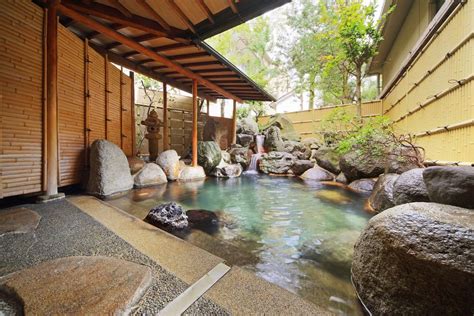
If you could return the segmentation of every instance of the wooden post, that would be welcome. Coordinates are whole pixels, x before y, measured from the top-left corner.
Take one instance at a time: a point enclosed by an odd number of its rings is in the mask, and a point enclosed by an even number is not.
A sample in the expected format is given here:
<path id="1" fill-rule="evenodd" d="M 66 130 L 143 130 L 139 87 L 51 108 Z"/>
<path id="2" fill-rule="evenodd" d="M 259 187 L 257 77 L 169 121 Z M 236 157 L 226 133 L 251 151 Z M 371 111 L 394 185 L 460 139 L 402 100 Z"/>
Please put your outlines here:
<path id="1" fill-rule="evenodd" d="M 210 109 L 210 103 L 209 99 L 206 99 L 206 103 L 207 109 L 206 107 L 207 112 L 207 116 L 209 117 Z"/>
<path id="2" fill-rule="evenodd" d="M 197 155 L 198 133 L 198 106 L 197 93 L 198 87 L 197 80 L 193 79 L 193 90 L 192 88 L 193 95 L 193 100 L 192 133 L 192 166 L 195 167 L 198 165 L 197 162 Z"/>
<path id="3" fill-rule="evenodd" d="M 48 2 L 47 19 L 47 54 L 46 58 L 47 66 L 47 85 L 46 108 L 47 112 L 46 121 L 46 134 L 47 138 L 46 155 L 46 169 L 47 175 L 46 196 L 58 195 L 58 119 L 57 96 L 57 63 L 58 53 L 57 49 L 58 23 L 57 10 L 59 1 L 52 0 Z"/>
<path id="4" fill-rule="evenodd" d="M 167 88 L 167 84 L 163 82 L 163 150 L 169 150 L 168 121 L 168 109 Z"/>
<path id="5" fill-rule="evenodd" d="M 120 146 L 123 151 L 124 136 L 125 137 L 127 136 L 124 134 L 123 117 L 123 112 L 126 111 L 126 110 L 123 105 L 123 84 L 124 86 L 123 79 L 123 67 L 120 67 L 120 76 L 119 80 L 120 90 L 119 92 L 120 96 L 120 140 Z"/>
<path id="6" fill-rule="evenodd" d="M 233 100 L 233 108 L 232 125 L 232 144 L 235 144 L 236 142 L 236 132 L 237 116 L 236 109 L 237 107 L 236 100 Z"/>

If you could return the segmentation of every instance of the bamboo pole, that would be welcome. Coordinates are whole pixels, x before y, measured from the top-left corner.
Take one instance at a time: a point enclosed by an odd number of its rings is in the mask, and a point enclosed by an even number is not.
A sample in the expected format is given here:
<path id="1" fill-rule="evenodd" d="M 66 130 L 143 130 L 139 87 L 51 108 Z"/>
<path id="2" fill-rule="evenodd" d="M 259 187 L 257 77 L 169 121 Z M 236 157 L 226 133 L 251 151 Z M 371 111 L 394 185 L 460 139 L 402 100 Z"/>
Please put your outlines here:
<path id="1" fill-rule="evenodd" d="M 136 148 L 136 130 L 135 109 L 135 95 L 134 84 L 135 86 L 134 77 L 134 72 L 130 71 L 131 87 L 131 121 L 132 131 L 131 129 L 132 137 L 132 156 L 135 157 L 137 153 Z"/>
<path id="2" fill-rule="evenodd" d="M 85 126 L 84 133 L 85 163 L 86 168 L 89 164 L 89 155 L 90 133 L 89 107 L 90 92 L 89 91 L 89 42 L 87 38 L 84 41 L 84 124 Z"/>
<path id="3" fill-rule="evenodd" d="M 50 196 L 58 194 L 58 135 L 58 119 L 57 96 L 57 63 L 58 53 L 57 49 L 58 27 L 58 22 L 57 11 L 59 2 L 54 0 L 53 0 L 48 3 L 47 18 L 47 77 L 47 99 L 46 97 L 47 113 L 46 120 L 47 150 L 46 155 L 47 159 L 46 163 L 47 169 L 47 179 L 46 194 Z"/>
<path id="4" fill-rule="evenodd" d="M 104 66 L 105 82 L 104 86 L 105 90 L 105 139 L 109 139 L 108 131 L 109 129 L 108 127 L 110 119 L 109 118 L 109 87 L 108 89 L 109 84 L 109 80 L 108 61 L 108 56 L 109 55 L 105 54 L 104 59 Z"/>
<path id="5" fill-rule="evenodd" d="M 235 100 L 233 100 L 233 107 L 232 124 L 232 144 L 235 144 L 236 142 L 236 131 L 237 119 L 237 115 L 236 111 L 237 105 Z"/>
<path id="6" fill-rule="evenodd" d="M 169 149 L 168 128 L 168 107 L 167 88 L 167 84 L 163 82 L 163 147 L 164 151 Z"/>
<path id="7" fill-rule="evenodd" d="M 197 160 L 197 154 L 198 132 L 198 106 L 197 93 L 198 87 L 197 80 L 194 79 L 193 82 L 193 112 L 192 123 L 193 121 L 192 128 L 192 166 L 195 167 L 198 165 Z"/>

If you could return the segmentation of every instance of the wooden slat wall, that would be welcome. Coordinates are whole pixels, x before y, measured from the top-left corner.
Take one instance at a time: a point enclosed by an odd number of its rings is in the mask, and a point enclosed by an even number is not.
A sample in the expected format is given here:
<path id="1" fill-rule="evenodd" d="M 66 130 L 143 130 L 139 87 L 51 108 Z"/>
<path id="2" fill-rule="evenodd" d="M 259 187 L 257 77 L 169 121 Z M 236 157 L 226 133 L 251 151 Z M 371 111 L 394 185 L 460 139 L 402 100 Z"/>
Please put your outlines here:
<path id="1" fill-rule="evenodd" d="M 89 146 L 95 139 L 102 139 L 106 138 L 105 129 L 105 122 L 106 118 L 105 109 L 105 73 L 104 58 L 98 53 L 92 49 L 89 49 L 89 83 L 88 81 L 89 89 L 89 106 L 90 110 L 89 117 L 90 126 L 89 127 L 90 131 L 89 138 Z"/>
<path id="2" fill-rule="evenodd" d="M 0 19 L 0 97 L 1 111 L 0 134 L 1 139 L 0 158 L 0 198 L 8 196 L 40 191 L 42 187 L 42 126 L 43 56 L 42 52 L 43 22 L 43 10 L 26 0 L 1 0 Z"/>
<path id="3" fill-rule="evenodd" d="M 59 28 L 58 51 L 58 109 L 59 117 L 58 121 L 59 131 L 59 155 L 60 177 L 59 185 L 62 186 L 77 183 L 81 180 L 81 176 L 84 169 L 84 139 L 85 135 L 84 120 L 85 111 L 84 102 L 84 59 L 83 42 L 60 24 Z"/>
<path id="4" fill-rule="evenodd" d="M 121 101 L 122 109 L 122 149 L 127 156 L 133 156 L 133 126 L 134 120 L 132 117 L 132 104 L 131 100 L 132 96 L 132 91 L 133 87 L 131 78 L 121 72 L 121 93 L 122 103 Z"/>
<path id="5" fill-rule="evenodd" d="M 43 10 L 29 0 L 6 0 L 1 3 L 0 18 L 0 92 L 1 117 L 0 134 L 1 138 L 0 159 L 0 198 L 27 193 L 40 192 L 43 188 L 43 100 L 44 74 L 43 55 Z M 132 79 L 110 63 L 106 65 L 104 57 L 89 47 L 89 63 L 84 55 L 84 42 L 60 24 L 58 39 L 58 115 L 59 137 L 59 186 L 79 183 L 85 170 L 86 136 L 89 132 L 89 145 L 94 139 L 105 138 L 106 117 L 105 108 L 105 69 L 108 68 L 109 78 L 108 92 L 109 104 L 108 138 L 122 148 L 127 155 L 131 155 L 133 151 L 132 136 Z M 87 99 L 86 87 L 90 87 Z M 90 102 L 86 112 L 86 100 Z M 89 69 L 86 77 L 85 68 Z"/>
<path id="6" fill-rule="evenodd" d="M 108 67 L 108 82 L 107 87 L 108 99 L 107 128 L 107 139 L 112 142 L 121 147 L 121 105 L 120 91 L 121 87 L 120 82 L 120 70 L 109 62 Z"/>

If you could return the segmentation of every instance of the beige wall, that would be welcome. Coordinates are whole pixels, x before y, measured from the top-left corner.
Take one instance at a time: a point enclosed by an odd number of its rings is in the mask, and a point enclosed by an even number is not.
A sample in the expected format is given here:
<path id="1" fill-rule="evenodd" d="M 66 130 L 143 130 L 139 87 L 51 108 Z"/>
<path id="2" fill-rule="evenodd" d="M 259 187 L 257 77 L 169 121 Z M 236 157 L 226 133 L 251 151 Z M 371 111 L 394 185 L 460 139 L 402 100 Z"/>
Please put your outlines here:
<path id="1" fill-rule="evenodd" d="M 430 160 L 474 163 L 474 85 L 472 81 L 474 73 L 474 45 L 473 41 L 474 21 L 474 1 L 468 1 L 450 16 L 441 29 L 438 35 L 433 38 L 413 62 L 401 78 L 383 99 L 384 114 L 388 116 L 394 121 L 397 131 L 417 135 L 417 143 L 426 149 L 426 158 Z"/>
<path id="2" fill-rule="evenodd" d="M 389 82 L 400 68 L 401 64 L 405 60 L 416 43 L 426 29 L 430 21 L 430 15 L 429 4 L 430 0 L 414 0 L 410 10 L 404 22 L 383 65 L 382 70 L 383 85 Z"/>
<path id="3" fill-rule="evenodd" d="M 321 122 L 337 107 L 345 108 L 348 113 L 356 114 L 356 110 L 355 106 L 351 104 L 346 105 L 331 106 L 318 109 L 294 112 L 284 113 L 284 116 L 288 118 L 293 124 L 295 129 L 300 135 L 302 139 L 311 138 L 319 138 L 322 131 L 321 126 Z M 382 111 L 382 105 L 380 101 L 372 101 L 362 103 L 362 117 L 369 117 L 381 115 Z M 264 125 L 268 122 L 269 118 L 270 117 L 267 116 L 259 118 L 259 124 Z"/>

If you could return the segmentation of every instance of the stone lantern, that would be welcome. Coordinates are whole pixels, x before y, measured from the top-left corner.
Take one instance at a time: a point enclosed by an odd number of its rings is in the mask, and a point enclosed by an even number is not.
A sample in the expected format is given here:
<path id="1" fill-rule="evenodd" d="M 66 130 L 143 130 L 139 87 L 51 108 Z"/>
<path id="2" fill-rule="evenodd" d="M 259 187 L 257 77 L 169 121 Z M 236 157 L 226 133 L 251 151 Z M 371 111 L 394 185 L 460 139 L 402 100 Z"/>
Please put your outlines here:
<path id="1" fill-rule="evenodd" d="M 140 123 L 145 126 L 146 126 L 147 130 L 147 134 L 144 136 L 148 139 L 149 149 L 149 161 L 152 162 L 156 161 L 158 154 L 158 140 L 161 139 L 161 135 L 159 133 L 160 127 L 163 125 L 161 121 L 158 117 L 157 111 L 153 110 L 150 112 L 145 120 Z"/>

